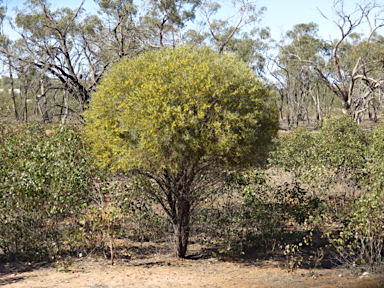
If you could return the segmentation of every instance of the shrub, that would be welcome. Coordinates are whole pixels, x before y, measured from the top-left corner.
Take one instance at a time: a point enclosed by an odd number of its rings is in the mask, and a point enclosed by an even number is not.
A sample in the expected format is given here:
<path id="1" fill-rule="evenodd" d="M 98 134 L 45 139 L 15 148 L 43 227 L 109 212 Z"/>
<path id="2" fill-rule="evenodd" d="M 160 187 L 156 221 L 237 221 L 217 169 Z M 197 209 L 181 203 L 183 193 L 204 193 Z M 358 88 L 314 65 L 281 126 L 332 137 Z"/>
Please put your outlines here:
<path id="1" fill-rule="evenodd" d="M 373 271 L 377 270 L 382 271 L 384 267 L 384 229 L 383 225 L 384 221 L 384 197 L 383 193 L 373 192 L 375 193 L 362 193 L 348 206 L 347 213 L 340 219 L 335 219 L 327 215 L 323 215 L 317 219 L 324 228 L 324 233 L 330 243 L 336 250 L 335 257 L 339 263 L 349 268 L 358 267 L 364 267 L 366 270 Z M 341 221 L 342 227 L 336 231 L 334 230 Z"/>
<path id="2" fill-rule="evenodd" d="M 294 239 L 288 227 L 292 225 L 298 226 L 304 223 L 310 211 L 317 208 L 317 199 L 309 196 L 305 190 L 299 187 L 297 183 L 278 185 L 270 181 L 262 170 L 249 170 L 241 176 L 233 180 L 229 183 L 223 195 L 209 200 L 210 205 L 204 208 L 196 217 L 198 223 L 197 234 L 200 241 L 216 246 L 218 253 L 238 255 L 251 248 L 265 252 L 272 252 L 285 241 Z"/>
<path id="3" fill-rule="evenodd" d="M 92 174 L 89 164 L 89 158 L 80 138 L 78 127 L 69 127 L 57 125 L 46 126 L 35 123 L 11 125 L 0 123 L 0 232 L 0 247 L 3 253 L 9 256 L 23 256 L 37 258 L 46 258 L 62 248 L 62 241 L 66 240 L 63 232 L 70 229 L 72 222 L 90 200 L 88 196 L 92 182 Z M 48 136 L 43 131 L 48 128 L 54 132 Z"/>
<path id="4" fill-rule="evenodd" d="M 367 154 L 366 153 L 369 146 L 368 137 L 349 116 L 339 119 L 326 121 L 319 133 L 310 133 L 306 129 L 302 128 L 295 129 L 292 133 L 281 138 L 278 142 L 278 146 L 277 150 L 270 161 L 274 167 L 278 167 L 290 172 L 303 183 L 310 185 L 313 193 L 328 196 L 335 193 L 343 194 L 348 193 L 354 194 L 362 180 L 366 177 Z"/>
<path id="5" fill-rule="evenodd" d="M 294 169 L 293 175 L 304 185 L 308 185 L 308 189 L 324 198 L 318 209 L 314 210 L 308 224 L 312 229 L 321 231 L 336 251 L 335 256 L 339 264 L 349 267 L 364 267 L 369 270 L 376 270 L 382 267 L 384 252 L 383 240 L 384 234 L 383 220 L 384 202 L 383 186 L 384 140 L 384 130 L 382 124 L 372 132 L 362 130 L 351 118 L 345 117 L 337 120 L 328 120 L 324 125 L 319 133 L 312 135 L 302 130 L 297 130 L 281 139 L 278 144 L 278 149 L 270 163 L 287 170 Z"/>
<path id="6" fill-rule="evenodd" d="M 350 267 L 364 267 L 368 270 L 383 270 L 384 266 L 384 200 L 384 143 L 384 126 L 381 122 L 374 130 L 371 134 L 369 146 L 366 149 L 366 162 L 364 178 L 360 183 L 363 187 L 363 192 L 355 198 L 351 200 L 345 216 L 342 220 L 343 227 L 336 233 L 328 232 L 326 234 L 332 245 L 336 248 L 339 262 Z M 334 221 L 328 218 L 326 222 L 329 225 L 333 225 Z"/>

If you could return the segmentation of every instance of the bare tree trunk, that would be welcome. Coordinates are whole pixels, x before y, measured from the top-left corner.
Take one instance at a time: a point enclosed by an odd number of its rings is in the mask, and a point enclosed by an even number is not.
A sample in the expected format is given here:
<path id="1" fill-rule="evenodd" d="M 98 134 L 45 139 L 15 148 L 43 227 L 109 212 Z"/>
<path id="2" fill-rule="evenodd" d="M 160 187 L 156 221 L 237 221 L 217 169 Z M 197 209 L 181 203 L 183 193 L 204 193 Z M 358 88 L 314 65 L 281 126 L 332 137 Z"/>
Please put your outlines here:
<path id="1" fill-rule="evenodd" d="M 283 112 L 284 100 L 284 92 L 281 88 L 281 91 L 279 88 L 279 92 L 281 101 L 280 103 L 281 103 L 278 108 L 279 109 L 280 119 L 283 120 L 284 120 Z"/>
<path id="2" fill-rule="evenodd" d="M 321 107 L 319 93 L 317 90 L 317 97 L 316 95 L 317 100 L 316 105 L 316 117 L 319 122 L 323 122 L 322 108 Z"/>
<path id="3" fill-rule="evenodd" d="M 40 79 L 41 91 L 42 107 L 43 105 L 42 111 L 42 115 L 43 121 L 44 123 L 48 123 L 50 121 L 47 109 L 47 101 L 46 97 L 45 92 L 43 81 L 43 79 Z"/>
<path id="4" fill-rule="evenodd" d="M 311 93 L 314 103 L 316 111 L 316 121 L 319 123 L 323 122 L 322 110 L 320 98 L 319 91 L 318 83 L 316 86 L 316 91 L 315 95 L 312 93 Z"/>
<path id="5" fill-rule="evenodd" d="M 373 112 L 373 120 L 374 122 L 378 122 L 377 111 L 377 109 L 375 105 L 374 106 L 374 102 L 372 106 Z"/>
<path id="6" fill-rule="evenodd" d="M 27 86 L 25 86 L 24 91 L 24 109 L 23 107 L 24 113 L 24 122 L 28 122 L 28 114 L 27 116 L 28 110 L 28 106 L 27 108 L 28 103 Z"/>
<path id="7" fill-rule="evenodd" d="M 290 99 L 291 101 L 290 93 L 288 93 L 286 99 L 287 115 L 287 120 L 288 130 L 291 130 L 291 121 L 292 123 L 291 116 L 291 111 L 289 110 L 291 110 L 290 106 L 291 108 L 290 101 L 291 103 Z"/>
<path id="8" fill-rule="evenodd" d="M 310 122 L 309 111 L 308 106 L 305 106 L 304 108 L 306 112 L 307 126 L 310 126 Z"/>
<path id="9" fill-rule="evenodd" d="M 371 101 L 368 105 L 368 110 L 367 108 L 369 119 L 370 121 L 377 122 L 378 120 L 377 113 L 377 109 L 375 103 L 375 101 Z"/>
<path id="10" fill-rule="evenodd" d="M 66 90 L 64 90 L 63 95 L 63 105 L 65 110 L 64 111 L 61 116 L 62 117 L 61 120 L 62 124 L 65 124 L 68 116 L 69 111 L 68 102 L 68 95 Z"/>
<path id="11" fill-rule="evenodd" d="M 9 73 L 10 80 L 11 86 L 11 95 L 13 107 L 15 118 L 16 121 L 20 121 L 19 116 L 17 109 L 15 96 L 14 87 L 14 82 L 12 70 L 12 66 L 11 57 L 9 56 L 8 55 Z"/>

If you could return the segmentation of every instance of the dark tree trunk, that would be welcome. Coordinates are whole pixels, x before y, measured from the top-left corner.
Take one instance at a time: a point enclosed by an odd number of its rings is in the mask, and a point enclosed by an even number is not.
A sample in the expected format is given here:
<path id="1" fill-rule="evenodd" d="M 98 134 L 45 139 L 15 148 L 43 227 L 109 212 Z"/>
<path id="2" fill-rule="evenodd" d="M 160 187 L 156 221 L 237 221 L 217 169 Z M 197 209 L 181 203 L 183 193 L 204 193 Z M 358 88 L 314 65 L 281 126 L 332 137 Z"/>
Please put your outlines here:
<path id="1" fill-rule="evenodd" d="M 145 174 L 145 176 L 156 181 L 158 184 L 160 189 L 158 191 L 154 190 L 149 190 L 152 195 L 156 198 L 166 212 L 173 227 L 175 250 L 176 257 L 185 258 L 187 250 L 190 231 L 190 215 L 195 203 L 196 199 L 194 187 L 196 187 L 196 174 L 196 166 L 188 163 L 181 163 L 179 173 L 171 173 L 168 169 L 164 169 L 164 174 L 159 177 L 154 177 L 149 174 Z"/>
<path id="2" fill-rule="evenodd" d="M 180 258 L 185 258 L 186 253 L 188 244 L 190 228 L 189 224 L 190 206 L 188 199 L 181 197 L 181 199 L 178 199 L 178 208 L 177 214 L 173 217 L 172 221 L 174 230 L 175 243 L 176 251 L 176 256 Z"/>

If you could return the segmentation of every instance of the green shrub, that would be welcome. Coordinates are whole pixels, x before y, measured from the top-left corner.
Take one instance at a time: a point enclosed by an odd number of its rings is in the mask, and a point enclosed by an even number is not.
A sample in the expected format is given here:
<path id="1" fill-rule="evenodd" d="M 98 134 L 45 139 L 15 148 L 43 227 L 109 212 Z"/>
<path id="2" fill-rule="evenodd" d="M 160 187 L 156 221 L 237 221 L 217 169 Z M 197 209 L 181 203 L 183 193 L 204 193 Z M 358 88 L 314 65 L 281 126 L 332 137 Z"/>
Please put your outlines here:
<path id="1" fill-rule="evenodd" d="M 368 164 L 367 175 L 371 176 L 366 178 L 366 182 L 369 191 L 374 191 L 377 193 L 384 192 L 384 164 L 383 166 L 384 160 L 384 122 L 381 122 L 374 130 L 370 138 L 370 148 L 368 151 Z"/>
<path id="2" fill-rule="evenodd" d="M 306 220 L 310 212 L 318 207 L 318 199 L 312 197 L 296 183 L 280 185 L 271 182 L 262 171 L 251 171 L 231 182 L 223 194 L 215 199 L 209 199 L 210 205 L 197 212 L 198 223 L 197 236 L 200 241 L 216 245 L 218 253 L 238 255 L 251 248 L 265 252 L 272 252 L 286 241 L 292 241 L 294 237 L 288 229 L 291 224 L 298 227 Z"/>
<path id="3" fill-rule="evenodd" d="M 349 205 L 347 211 L 342 219 L 336 219 L 329 216 L 331 215 L 323 215 L 316 220 L 325 228 L 324 233 L 330 243 L 336 250 L 334 257 L 339 263 L 349 268 L 358 267 L 362 267 L 370 271 L 382 271 L 384 268 L 384 229 L 383 225 L 384 221 L 384 192 L 376 193 L 362 193 Z M 335 231 L 335 227 L 342 222 L 342 227 Z"/>
<path id="4" fill-rule="evenodd" d="M 341 263 L 350 267 L 364 267 L 368 270 L 378 270 L 382 271 L 384 267 L 384 176 L 384 126 L 381 122 L 374 130 L 369 138 L 369 146 L 366 150 L 366 161 L 364 179 L 360 182 L 363 187 L 363 192 L 355 198 L 351 199 L 345 216 L 342 220 L 343 227 L 335 233 L 330 232 L 326 233 L 329 240 L 338 252 L 337 257 Z M 325 222 L 329 225 L 335 225 L 331 218 L 327 218 Z"/>
<path id="5" fill-rule="evenodd" d="M 337 120 L 327 120 L 323 126 L 319 133 L 309 133 L 306 129 L 302 128 L 296 129 L 291 133 L 278 140 L 276 151 L 269 162 L 276 168 L 281 168 L 292 173 L 295 178 L 310 186 L 310 190 L 318 196 L 333 197 L 340 196 L 355 195 L 360 189 L 360 185 L 367 175 L 366 171 L 367 163 L 367 152 L 369 145 L 367 134 L 349 117 L 345 117 Z"/>
<path id="6" fill-rule="evenodd" d="M 62 248 L 62 242 L 67 240 L 63 233 L 74 225 L 77 216 L 90 201 L 88 196 L 92 186 L 92 172 L 89 165 L 89 158 L 80 138 L 79 128 L 56 125 L 46 126 L 35 123 L 11 125 L 0 122 L 0 247 L 3 253 L 9 256 L 13 255 L 40 258 L 46 258 Z M 48 127 L 52 132 L 48 137 L 44 132 Z"/>
<path id="7" fill-rule="evenodd" d="M 351 118 L 346 117 L 336 120 L 328 120 L 324 125 L 319 133 L 313 134 L 303 130 L 297 130 L 279 140 L 276 153 L 271 161 L 275 167 L 283 168 L 287 171 L 292 171 L 293 177 L 308 187 L 308 190 L 324 199 L 318 209 L 312 211 L 312 215 L 307 222 L 312 229 L 322 232 L 329 242 L 336 250 L 335 257 L 338 263 L 350 267 L 364 267 L 370 270 L 377 270 L 382 268 L 384 252 L 383 240 L 384 234 L 383 219 L 384 211 L 384 195 L 383 191 L 384 183 L 384 132 L 383 125 L 378 126 L 373 132 L 362 130 Z"/>

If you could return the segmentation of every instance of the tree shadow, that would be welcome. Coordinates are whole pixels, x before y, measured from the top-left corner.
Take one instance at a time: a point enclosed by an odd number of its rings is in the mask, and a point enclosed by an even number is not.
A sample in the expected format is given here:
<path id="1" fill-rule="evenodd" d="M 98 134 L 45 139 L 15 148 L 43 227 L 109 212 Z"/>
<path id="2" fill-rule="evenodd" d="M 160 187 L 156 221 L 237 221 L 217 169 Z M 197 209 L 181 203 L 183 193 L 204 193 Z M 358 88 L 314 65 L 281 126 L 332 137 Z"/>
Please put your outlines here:
<path id="1" fill-rule="evenodd" d="M 36 263 L 16 261 L 8 261 L 0 258 L 0 286 L 10 284 L 14 284 L 21 281 L 26 280 L 22 273 L 30 272 L 44 268 L 49 268 L 53 267 L 53 263 L 44 262 Z"/>

